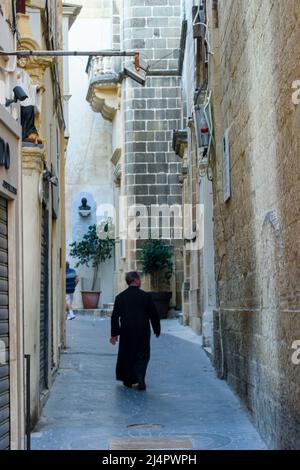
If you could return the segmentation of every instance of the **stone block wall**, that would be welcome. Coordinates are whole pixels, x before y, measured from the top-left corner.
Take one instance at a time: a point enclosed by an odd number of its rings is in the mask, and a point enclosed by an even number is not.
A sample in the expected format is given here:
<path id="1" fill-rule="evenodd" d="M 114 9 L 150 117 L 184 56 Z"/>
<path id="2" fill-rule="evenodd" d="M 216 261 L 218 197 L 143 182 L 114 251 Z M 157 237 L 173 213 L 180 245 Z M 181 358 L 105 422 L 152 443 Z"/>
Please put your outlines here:
<path id="1" fill-rule="evenodd" d="M 145 87 L 127 78 L 123 84 L 122 104 L 124 111 L 125 133 L 125 191 L 128 198 L 128 203 L 141 204 L 149 207 L 153 204 L 181 204 L 181 186 L 179 180 L 181 169 L 181 159 L 172 151 L 172 129 L 178 129 L 180 124 L 181 104 L 180 78 L 177 73 L 178 67 L 178 50 L 180 41 L 181 23 L 181 15 L 180 0 L 126 0 L 124 4 L 123 20 L 122 24 L 123 32 L 123 49 L 137 49 L 150 67 Z M 132 243 L 130 256 L 131 262 L 130 268 L 136 268 L 141 243 Z"/>
<path id="2" fill-rule="evenodd" d="M 281 2 L 274 0 L 228 0 L 219 4 L 219 43 L 212 44 L 215 54 L 213 62 L 220 58 L 220 82 L 214 84 L 215 94 L 220 95 L 220 101 L 215 106 L 220 118 L 217 140 L 218 149 L 216 161 L 215 202 L 215 240 L 218 309 L 215 313 L 215 364 L 218 370 L 245 402 L 252 414 L 258 428 L 270 447 L 280 449 L 300 449 L 300 366 L 292 363 L 292 343 L 300 338 L 299 271 L 300 260 L 299 239 L 300 168 L 298 126 L 300 115 L 300 107 L 292 103 L 292 82 L 299 79 L 300 33 L 300 13 L 298 1 L 292 0 Z M 229 128 L 232 197 L 226 204 L 223 199 L 223 178 L 222 133 Z"/>

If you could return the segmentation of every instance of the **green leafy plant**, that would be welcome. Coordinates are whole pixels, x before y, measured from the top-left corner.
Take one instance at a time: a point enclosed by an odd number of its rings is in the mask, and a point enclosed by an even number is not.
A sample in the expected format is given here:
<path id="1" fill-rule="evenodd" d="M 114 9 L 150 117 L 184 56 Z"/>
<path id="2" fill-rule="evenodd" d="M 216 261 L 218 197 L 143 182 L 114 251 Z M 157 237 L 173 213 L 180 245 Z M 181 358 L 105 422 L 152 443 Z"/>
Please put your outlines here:
<path id="1" fill-rule="evenodd" d="M 145 242 L 140 255 L 140 261 L 142 265 L 143 272 L 146 274 L 150 274 L 155 285 L 155 289 L 159 291 L 159 282 L 162 275 L 165 280 L 169 280 L 171 278 L 173 270 L 173 254 L 172 247 L 159 239 L 150 239 Z"/>
<path id="2" fill-rule="evenodd" d="M 100 227 L 93 225 L 88 228 L 88 232 L 84 235 L 81 241 L 70 244 L 71 249 L 70 252 L 70 256 L 78 259 L 76 267 L 83 265 L 88 266 L 92 265 L 94 271 L 93 274 L 92 290 L 94 291 L 99 270 L 100 264 L 111 258 L 113 249 L 115 243 L 114 239 L 109 238 L 108 234 L 110 221 L 108 219 L 106 222 L 102 223 Z"/>

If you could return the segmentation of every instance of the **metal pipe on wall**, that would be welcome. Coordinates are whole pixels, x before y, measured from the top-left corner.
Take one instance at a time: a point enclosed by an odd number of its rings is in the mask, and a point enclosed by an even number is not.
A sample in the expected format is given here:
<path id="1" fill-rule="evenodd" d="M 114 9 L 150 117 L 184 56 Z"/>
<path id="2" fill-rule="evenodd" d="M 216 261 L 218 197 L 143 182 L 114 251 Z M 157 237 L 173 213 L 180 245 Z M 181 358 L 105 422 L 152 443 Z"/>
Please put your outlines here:
<path id="1" fill-rule="evenodd" d="M 30 355 L 26 354 L 25 356 L 26 368 L 26 450 L 31 450 L 31 405 L 30 386 L 31 364 L 31 359 Z"/>
<path id="2" fill-rule="evenodd" d="M 135 51 L 119 51 L 115 50 L 93 51 L 74 51 L 52 50 L 47 50 L 43 51 L 31 50 L 7 51 L 0 50 L 0 55 L 7 56 L 27 57 L 34 56 L 94 56 L 111 57 L 115 56 L 119 56 L 123 57 L 125 56 L 130 57 L 134 57 L 139 56 L 139 52 Z"/>

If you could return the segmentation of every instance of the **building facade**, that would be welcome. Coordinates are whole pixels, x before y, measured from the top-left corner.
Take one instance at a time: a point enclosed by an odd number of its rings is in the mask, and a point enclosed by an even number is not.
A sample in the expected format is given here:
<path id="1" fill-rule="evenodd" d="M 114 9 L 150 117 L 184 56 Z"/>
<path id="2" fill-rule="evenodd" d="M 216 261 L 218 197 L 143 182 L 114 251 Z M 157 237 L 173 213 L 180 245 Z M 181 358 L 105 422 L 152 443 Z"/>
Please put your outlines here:
<path id="1" fill-rule="evenodd" d="M 17 84 L 23 88 L 29 98 L 20 103 L 32 112 L 31 133 L 25 133 L 29 121 L 24 119 L 24 108 L 21 113 L 23 130 L 22 143 L 23 233 L 25 353 L 31 357 L 31 376 L 30 380 L 31 402 L 31 419 L 32 425 L 37 421 L 54 379 L 60 358 L 60 352 L 64 342 L 64 319 L 65 303 L 64 280 L 65 273 L 64 206 L 64 178 L 65 126 L 63 108 L 63 99 L 62 62 L 59 58 L 33 56 L 29 58 L 18 58 Z M 16 3 L 17 11 L 18 49 L 24 50 L 62 49 L 62 1 L 45 2 L 41 1 L 20 2 Z"/>
<path id="2" fill-rule="evenodd" d="M 285 3 L 274 1 L 219 1 L 194 2 L 186 0 L 184 4 L 186 25 L 186 44 L 182 80 L 184 99 L 182 127 L 175 133 L 174 142 L 183 159 L 183 199 L 200 204 L 203 220 L 204 244 L 200 252 L 185 247 L 184 319 L 202 333 L 204 347 L 211 348 L 212 358 L 219 377 L 226 380 L 247 406 L 259 430 L 271 448 L 282 449 L 298 449 L 300 444 L 299 425 L 300 414 L 299 399 L 300 377 L 296 351 L 300 333 L 298 287 L 299 282 L 297 229 L 299 221 L 297 201 L 299 197 L 297 124 L 299 117 L 297 82 L 299 75 L 296 58 L 299 54 L 299 18 L 298 3 L 292 0 Z M 207 129 L 213 140 L 207 140 Z"/>
<path id="3" fill-rule="evenodd" d="M 71 243 L 80 241 L 87 232 L 89 227 L 113 216 L 114 194 L 114 170 L 111 162 L 112 152 L 112 138 L 113 128 L 112 123 L 113 113 L 108 105 L 103 111 L 104 118 L 100 111 L 101 102 L 94 104 L 92 109 L 86 100 L 86 96 L 89 85 L 89 77 L 86 72 L 87 64 L 87 58 L 83 57 L 69 58 L 69 81 L 70 85 L 69 110 L 69 130 L 70 136 L 66 161 L 66 237 L 67 253 L 69 253 Z M 83 6 L 75 23 L 70 30 L 68 45 L 71 50 L 103 50 L 112 48 L 112 2 L 104 1 L 94 2 L 78 0 L 75 4 Z M 100 265 L 99 274 L 95 288 L 101 291 L 99 307 L 113 302 L 114 298 L 113 282 L 114 272 L 114 257 Z M 76 269 L 80 279 L 80 283 L 75 293 L 74 305 L 75 309 L 83 309 L 81 290 L 91 290 L 93 275 L 92 267 L 81 266 Z M 84 197 L 90 209 L 89 215 L 83 214 L 80 210 Z M 77 260 L 68 257 L 72 266 L 76 266 Z M 108 93 L 110 84 L 106 82 L 105 86 Z M 96 67 L 95 60 L 92 67 Z"/>
<path id="4" fill-rule="evenodd" d="M 99 112 L 112 122 L 113 127 L 111 161 L 114 169 L 115 180 L 114 186 L 117 234 L 115 274 L 115 293 L 124 288 L 124 272 L 135 269 L 140 270 L 139 257 L 144 240 L 129 234 L 128 229 L 134 216 L 139 212 L 139 219 L 149 227 L 145 239 L 151 232 L 151 209 L 158 211 L 162 205 L 169 207 L 181 203 L 181 191 L 180 178 L 182 161 L 172 149 L 172 130 L 179 125 L 181 96 L 178 63 L 181 27 L 181 2 L 172 0 L 164 2 L 156 1 L 122 1 L 114 0 L 111 4 L 112 32 L 111 47 L 120 50 L 139 50 L 141 60 L 145 61 L 148 67 L 145 87 L 133 79 L 129 78 L 124 71 L 127 67 L 132 68 L 133 60 L 116 59 L 108 63 L 100 58 L 93 61 L 89 64 L 90 84 L 87 98 L 94 110 Z M 182 262 L 182 240 L 171 242 L 174 247 L 175 274 L 168 288 L 173 292 L 172 306 L 181 306 Z M 125 213 L 122 209 L 119 217 L 118 204 L 126 204 L 128 217 L 124 227 Z M 144 279 L 144 287 L 151 289 L 150 279 Z"/>
<path id="5" fill-rule="evenodd" d="M 279 1 L 219 2 L 218 21 L 212 46 L 217 52 L 214 57 L 219 74 L 218 91 L 219 95 L 220 129 L 215 165 L 215 247 L 218 276 L 217 288 L 219 301 L 215 316 L 215 363 L 218 370 L 242 398 L 252 413 L 258 428 L 270 446 L 279 449 L 297 449 L 300 445 L 300 407 L 299 403 L 300 381 L 299 367 L 293 359 L 293 348 L 300 335 L 299 296 L 299 247 L 297 237 L 299 222 L 299 186 L 298 182 L 299 168 L 297 129 L 300 109 L 292 98 L 294 81 L 299 79 L 299 69 L 295 58 L 299 56 L 299 6 L 297 1 L 288 0 L 284 5 Z M 224 141 L 225 152 L 220 152 Z M 208 2 L 210 12 L 212 4 Z"/>
<path id="6" fill-rule="evenodd" d="M 23 294 L 22 286 L 23 274 L 22 243 L 22 195 L 21 172 L 21 146 L 22 132 L 19 119 L 18 105 L 6 106 L 6 99 L 13 99 L 13 89 L 17 79 L 17 67 L 16 58 L 1 56 L 0 61 L 0 206 L 0 449 L 24 449 L 24 373 Z M 11 1 L 1 1 L 0 6 L 0 49 L 5 50 L 14 50 L 16 46 L 16 13 Z"/>
<path id="7" fill-rule="evenodd" d="M 213 153 L 212 142 L 213 133 L 209 130 L 211 111 L 211 90 L 208 78 L 210 56 L 208 46 L 205 40 L 205 29 L 206 13 L 204 4 L 186 0 L 182 5 L 182 47 L 180 61 L 182 96 L 182 108 L 180 126 L 174 131 L 173 140 L 173 148 L 182 159 L 182 203 L 185 227 L 184 246 L 184 278 L 182 288 L 183 310 L 183 319 L 185 324 L 191 326 L 196 332 L 202 336 L 203 346 L 211 356 L 213 346 L 213 312 L 216 300 L 213 231 L 213 195 L 212 174 L 210 166 L 206 164 L 208 160 L 208 147 Z M 201 143 L 201 128 L 206 131 L 205 138 Z"/>

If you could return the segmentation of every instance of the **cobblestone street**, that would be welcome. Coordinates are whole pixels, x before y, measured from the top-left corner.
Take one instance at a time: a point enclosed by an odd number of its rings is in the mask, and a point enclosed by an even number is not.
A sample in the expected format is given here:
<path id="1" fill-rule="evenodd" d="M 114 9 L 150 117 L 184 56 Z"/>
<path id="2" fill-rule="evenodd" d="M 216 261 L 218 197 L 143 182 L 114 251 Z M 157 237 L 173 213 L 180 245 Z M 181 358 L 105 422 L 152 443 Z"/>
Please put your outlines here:
<path id="1" fill-rule="evenodd" d="M 117 350 L 109 344 L 110 320 L 90 316 L 86 317 L 78 316 L 75 320 L 68 322 L 68 347 L 62 357 L 61 367 L 40 421 L 32 435 L 33 449 L 132 449 L 175 448 L 204 449 L 264 449 L 265 445 L 250 422 L 247 414 L 224 381 L 218 380 L 208 359 L 200 346 L 200 338 L 188 328 L 180 325 L 177 320 L 162 321 L 162 336 L 158 339 L 152 338 L 152 355 L 147 374 L 147 392 L 142 392 L 125 388 L 115 381 L 115 366 Z"/>

